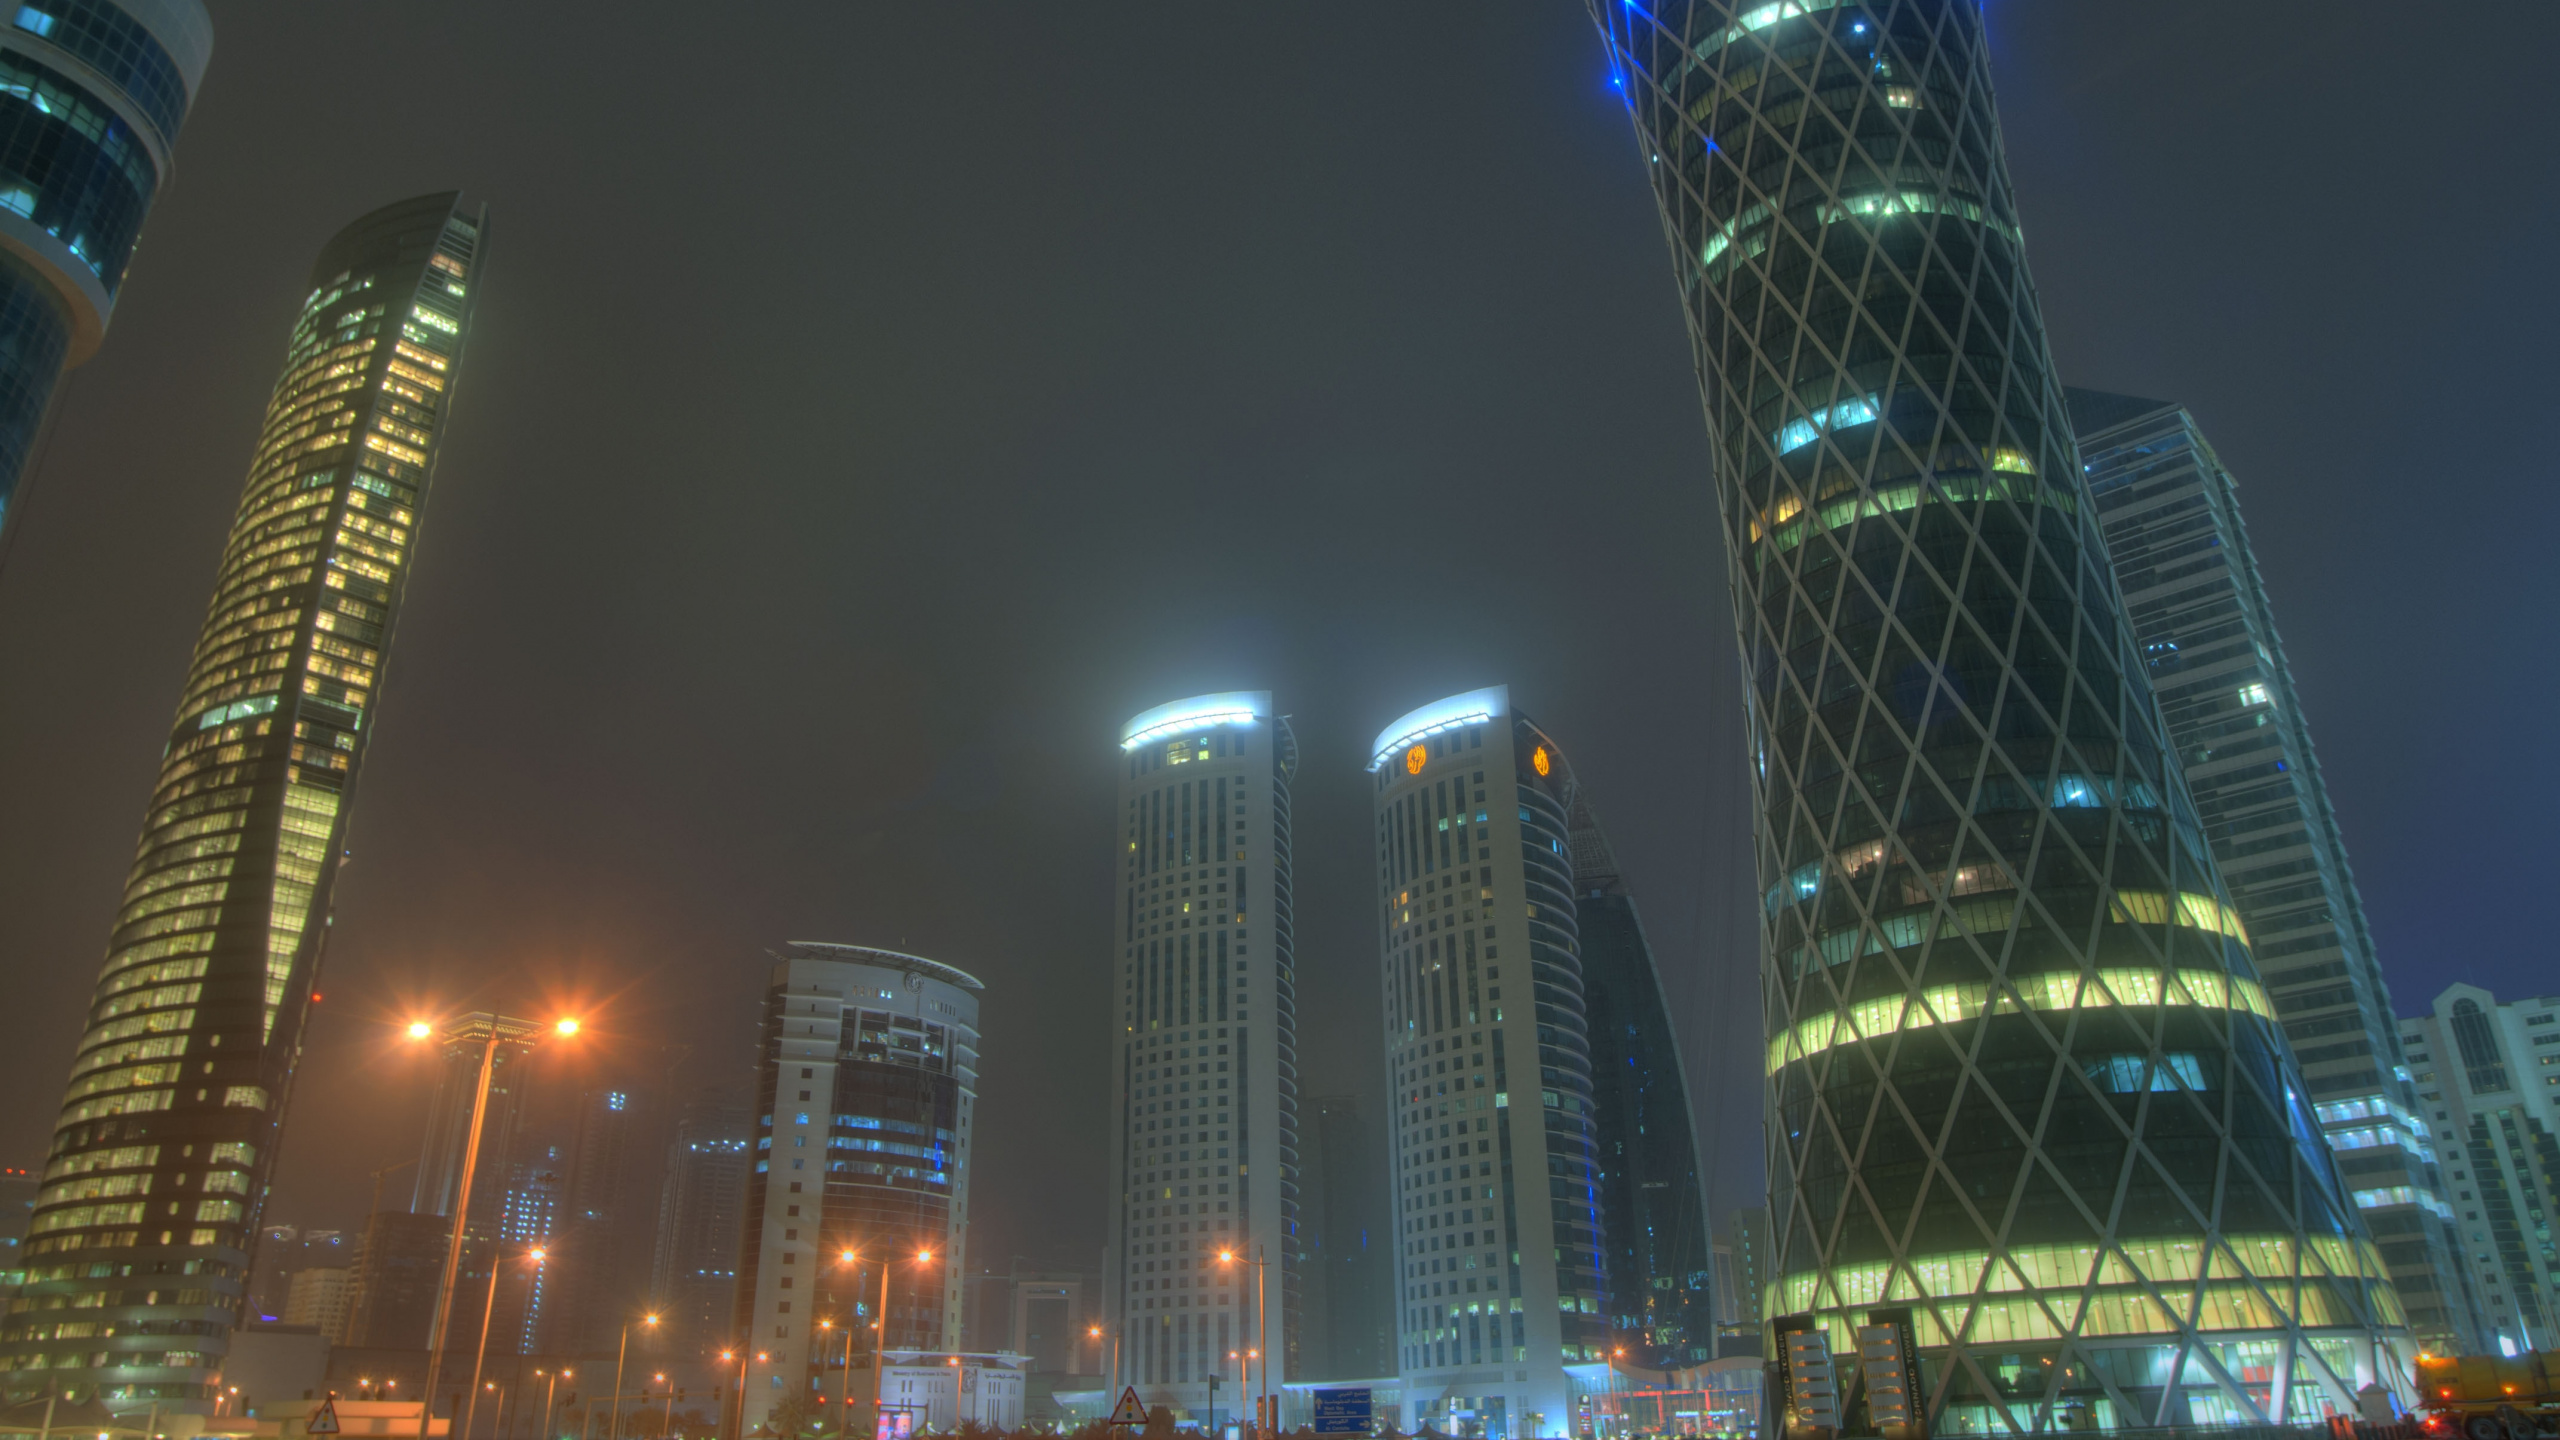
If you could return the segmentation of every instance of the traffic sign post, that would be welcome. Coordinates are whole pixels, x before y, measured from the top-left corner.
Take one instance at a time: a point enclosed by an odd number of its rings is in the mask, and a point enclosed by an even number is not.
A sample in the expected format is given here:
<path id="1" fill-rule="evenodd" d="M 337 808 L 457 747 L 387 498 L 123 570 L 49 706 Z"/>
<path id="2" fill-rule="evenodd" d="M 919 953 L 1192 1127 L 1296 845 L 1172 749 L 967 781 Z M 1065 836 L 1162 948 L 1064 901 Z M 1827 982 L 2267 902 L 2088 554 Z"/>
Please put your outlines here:
<path id="1" fill-rule="evenodd" d="M 1148 1413 L 1136 1394 L 1134 1386 L 1126 1387 L 1122 1396 L 1106 1422 L 1115 1426 L 1144 1426 L 1148 1419 Z"/>
<path id="2" fill-rule="evenodd" d="M 305 1434 L 315 1436 L 341 1434 L 341 1425 L 334 1407 L 335 1393 L 331 1392 L 305 1420 Z"/>
<path id="3" fill-rule="evenodd" d="M 1311 1393 L 1314 1433 L 1321 1435 L 1369 1435 L 1373 1417 L 1373 1398 L 1371 1389 L 1363 1387 L 1314 1389 Z"/>

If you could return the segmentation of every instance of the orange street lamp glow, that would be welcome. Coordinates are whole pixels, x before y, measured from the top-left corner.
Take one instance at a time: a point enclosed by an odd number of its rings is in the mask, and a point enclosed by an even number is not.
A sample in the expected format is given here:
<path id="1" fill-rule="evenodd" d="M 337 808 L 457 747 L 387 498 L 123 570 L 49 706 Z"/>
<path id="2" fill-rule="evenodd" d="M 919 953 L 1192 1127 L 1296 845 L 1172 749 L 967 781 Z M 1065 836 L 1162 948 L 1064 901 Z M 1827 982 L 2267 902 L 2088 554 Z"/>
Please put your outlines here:
<path id="1" fill-rule="evenodd" d="M 931 1251 L 928 1249 L 919 1251 L 916 1257 L 919 1263 L 926 1262 L 930 1262 L 934 1256 Z"/>
<path id="2" fill-rule="evenodd" d="M 659 1316 L 653 1313 L 644 1316 L 644 1323 L 648 1325 L 654 1326 L 659 1323 Z"/>
<path id="3" fill-rule="evenodd" d="M 433 1026 L 427 1021 L 420 1020 L 411 1022 L 407 1028 L 408 1037 L 413 1040 L 428 1039 L 433 1033 Z"/>
<path id="4" fill-rule="evenodd" d="M 563 1018 L 557 1022 L 554 1030 L 563 1037 L 576 1035 L 580 1028 L 580 1022 L 574 1018 Z"/>

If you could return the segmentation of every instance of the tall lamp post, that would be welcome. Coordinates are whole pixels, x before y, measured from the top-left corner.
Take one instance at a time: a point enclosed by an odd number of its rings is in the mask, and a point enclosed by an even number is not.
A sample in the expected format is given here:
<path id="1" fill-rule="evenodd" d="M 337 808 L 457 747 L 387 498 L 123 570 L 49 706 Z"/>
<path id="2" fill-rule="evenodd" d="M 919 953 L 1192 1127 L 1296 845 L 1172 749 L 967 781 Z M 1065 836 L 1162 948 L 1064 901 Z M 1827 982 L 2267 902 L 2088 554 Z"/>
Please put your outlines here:
<path id="1" fill-rule="evenodd" d="M 1256 1269 L 1256 1312 L 1255 1339 L 1260 1342 L 1260 1383 L 1257 1389 L 1255 1420 L 1257 1434 L 1265 1427 L 1277 1432 L 1277 1415 L 1266 1415 L 1270 1401 L 1268 1367 L 1267 1299 L 1265 1282 L 1268 1260 L 1263 1247 L 1256 1245 L 1254 1259 L 1245 1262 L 1232 1250 L 1219 1252 L 1220 1264 L 1248 1263 Z"/>
<path id="2" fill-rule="evenodd" d="M 551 1422 L 556 1385 L 560 1379 L 574 1377 L 574 1371 L 566 1368 L 554 1371 L 537 1368 L 535 1374 L 546 1377 L 545 1396 L 542 1425 L 542 1433 L 536 1440 L 553 1440 Z"/>
<path id="3" fill-rule="evenodd" d="M 876 1323 L 877 1338 L 875 1342 L 874 1430 L 876 1438 L 884 1415 L 885 1376 L 888 1336 L 886 1327 L 889 1309 L 890 1281 L 894 1266 L 884 1257 L 881 1264 L 881 1293 Z M 920 1249 L 914 1258 L 919 1267 L 929 1264 L 935 1258 L 931 1249 Z M 955 1380 L 954 1393 L 956 1398 L 957 1385 Z"/>
<path id="4" fill-rule="evenodd" d="M 612 1409 L 607 1440 L 619 1440 L 619 1422 L 627 1345 L 632 1321 L 627 1318 L 621 1328 L 612 1399 Z M 656 1313 L 647 1313 L 640 1317 L 640 1322 L 647 1327 L 655 1327 L 660 1321 Z"/>
<path id="5" fill-rule="evenodd" d="M 448 1044 L 480 1043 L 481 1054 L 445 1260 L 431 1315 L 425 1383 L 422 1388 L 418 1440 L 427 1440 L 445 1336 L 465 1237 L 469 1208 L 496 1056 L 502 1043 L 530 1048 L 535 1036 L 548 1029 L 565 1038 L 579 1033 L 580 1021 L 566 1017 L 550 1025 L 476 1011 L 449 1024 L 443 1033 Z M 407 1034 L 412 1041 L 426 1041 L 437 1033 L 433 1023 L 421 1019 L 408 1025 Z"/>
<path id="6" fill-rule="evenodd" d="M 471 1400 L 466 1407 L 460 1432 L 452 1440 L 469 1440 L 473 1432 L 477 1402 L 481 1391 L 487 1341 L 494 1310 L 494 1297 L 503 1273 L 503 1245 L 493 1264 L 486 1295 L 472 1373 Z M 537 1246 L 528 1249 L 522 1256 L 538 1268 L 548 1252 Z"/>

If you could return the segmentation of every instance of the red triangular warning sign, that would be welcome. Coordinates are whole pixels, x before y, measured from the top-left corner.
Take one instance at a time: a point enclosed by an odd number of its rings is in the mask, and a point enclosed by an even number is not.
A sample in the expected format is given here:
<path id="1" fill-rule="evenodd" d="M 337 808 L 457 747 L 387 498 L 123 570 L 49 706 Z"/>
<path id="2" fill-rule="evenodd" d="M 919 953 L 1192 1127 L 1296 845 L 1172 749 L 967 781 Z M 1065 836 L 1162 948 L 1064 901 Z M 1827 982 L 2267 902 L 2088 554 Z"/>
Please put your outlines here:
<path id="1" fill-rule="evenodd" d="M 323 1400 L 319 1407 L 310 1414 L 306 1421 L 306 1435 L 336 1435 L 340 1433 L 340 1423 L 334 1407 L 334 1395 Z"/>
<path id="2" fill-rule="evenodd" d="M 1124 1393 L 1106 1423 L 1114 1425 L 1145 1426 L 1149 1417 L 1132 1386 L 1124 1389 Z"/>

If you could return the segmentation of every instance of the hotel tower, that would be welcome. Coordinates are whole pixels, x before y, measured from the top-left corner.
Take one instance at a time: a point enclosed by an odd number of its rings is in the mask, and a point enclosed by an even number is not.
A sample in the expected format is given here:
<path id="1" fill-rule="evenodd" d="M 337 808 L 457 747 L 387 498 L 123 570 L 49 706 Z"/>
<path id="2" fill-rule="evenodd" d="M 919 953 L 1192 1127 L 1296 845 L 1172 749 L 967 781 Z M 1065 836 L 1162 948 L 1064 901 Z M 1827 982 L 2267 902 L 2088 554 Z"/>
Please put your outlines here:
<path id="1" fill-rule="evenodd" d="M 486 222 L 443 193 L 396 204 L 355 221 L 326 246 L 314 266 L 223 555 L 61 1109 L 25 1246 L 26 1283 L 0 1332 L 0 1361 L 13 1395 L 29 1389 L 207 1414 L 235 1325 L 330 917 L 331 892 L 394 625 L 472 311 Z"/>
<path id="2" fill-rule="evenodd" d="M 1151 1409 L 1167 1403 L 1201 1421 L 1239 1419 L 1239 1386 L 1279 1388 L 1298 1372 L 1298 1079 L 1292 935 L 1290 795 L 1298 761 L 1295 737 L 1266 692 L 1228 692 L 1175 701 L 1134 716 L 1121 731 L 1121 877 L 1115 910 L 1111 1231 L 1105 1261 L 1104 1365 L 1113 1392 L 1134 1385 Z"/>
<path id="3" fill-rule="evenodd" d="M 1741 656 L 1761 898 L 1771 1325 L 1853 1350 L 1856 1327 L 1906 1318 L 1919 1351 L 1923 1417 L 1938 1432 L 2319 1421 L 2370 1384 L 2406 1390 L 2408 1335 L 2398 1297 L 2341 1177 L 2170 745 L 2122 602 L 2046 344 L 1994 108 L 1982 12 L 1972 0 L 1687 0 L 1651 5 L 1592 0 L 1660 212 L 1694 346 Z M 1864 1403 L 1847 1366 L 1843 1407 Z"/>

